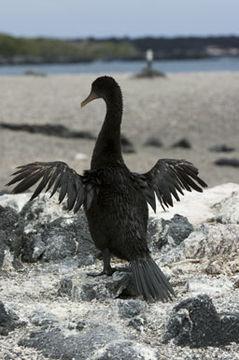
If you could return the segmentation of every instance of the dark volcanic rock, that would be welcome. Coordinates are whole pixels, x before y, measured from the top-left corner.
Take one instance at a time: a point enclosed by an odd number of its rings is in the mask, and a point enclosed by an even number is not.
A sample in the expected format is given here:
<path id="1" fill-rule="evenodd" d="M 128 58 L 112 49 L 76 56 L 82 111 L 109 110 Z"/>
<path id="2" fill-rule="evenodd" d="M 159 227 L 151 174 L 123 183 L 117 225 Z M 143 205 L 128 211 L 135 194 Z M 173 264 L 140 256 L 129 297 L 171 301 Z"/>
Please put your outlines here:
<path id="1" fill-rule="evenodd" d="M 46 244 L 43 242 L 42 237 L 40 234 L 34 234 L 29 237 L 27 236 L 24 237 L 25 241 L 22 249 L 22 260 L 26 262 L 35 262 L 41 259 L 44 252 L 46 248 Z"/>
<path id="2" fill-rule="evenodd" d="M 78 321 L 76 325 L 76 329 L 79 331 L 82 331 L 84 328 L 86 324 L 84 321 Z"/>
<path id="3" fill-rule="evenodd" d="M 100 251 L 96 249 L 93 241 L 89 232 L 87 221 L 84 212 L 81 210 L 75 215 L 70 216 L 70 214 L 65 212 L 56 202 L 52 203 L 51 211 L 49 211 L 49 207 L 46 206 L 46 202 L 49 201 L 48 196 L 45 195 L 32 202 L 25 205 L 20 214 L 20 216 L 24 219 L 25 229 L 28 235 L 28 240 L 25 241 L 22 253 L 22 259 L 25 261 L 34 262 L 40 259 L 44 261 L 57 260 L 76 255 L 79 261 L 79 265 L 90 265 L 94 263 L 95 259 L 100 256 Z"/>
<path id="4" fill-rule="evenodd" d="M 209 148 L 209 151 L 214 152 L 230 152 L 235 151 L 235 148 L 232 147 L 224 144 L 220 145 L 215 145 Z"/>
<path id="5" fill-rule="evenodd" d="M 73 283 L 71 278 L 65 278 L 61 279 L 59 288 L 57 292 L 57 295 L 60 296 L 68 296 L 69 298 L 72 297 L 73 287 Z"/>
<path id="6" fill-rule="evenodd" d="M 32 324 L 38 326 L 43 326 L 47 327 L 51 324 L 53 324 L 55 320 L 49 313 L 42 311 L 36 310 L 31 315 L 29 319 Z"/>
<path id="7" fill-rule="evenodd" d="M 90 302 L 93 300 L 100 300 L 120 298 L 124 298 L 130 297 L 138 295 L 137 294 L 132 275 L 130 272 L 122 272 L 116 271 L 112 276 L 108 276 L 104 275 L 95 277 L 85 273 L 83 277 L 71 276 L 65 277 L 61 279 L 56 295 L 64 297 L 66 296 L 71 299 Z"/>
<path id="8" fill-rule="evenodd" d="M 239 312 L 237 313 L 226 313 L 220 314 L 221 322 L 222 343 L 224 345 L 225 343 L 225 345 L 231 342 L 239 343 Z"/>
<path id="9" fill-rule="evenodd" d="M 5 207 L 0 206 L 0 248 L 1 252 L 0 257 L 0 269 L 2 265 L 4 260 L 4 250 L 9 249 L 13 254 L 15 260 L 20 254 L 23 238 L 22 234 L 23 232 L 23 225 L 21 221 L 19 221 L 19 217 L 16 211 L 9 207 L 3 208 Z"/>
<path id="10" fill-rule="evenodd" d="M 29 334 L 29 338 L 24 338 L 19 341 L 19 346 L 31 347 L 41 351 L 44 356 L 55 359 L 65 359 L 86 360 L 93 357 L 92 355 L 100 349 L 103 348 L 115 339 L 123 339 L 125 337 L 117 331 L 114 327 L 108 324 L 104 325 L 100 325 L 97 323 L 91 323 L 84 330 L 84 332 L 61 328 L 53 327 L 47 328 L 43 327 L 40 329 Z"/>
<path id="11" fill-rule="evenodd" d="M 100 278 L 101 282 L 99 279 L 95 278 L 82 286 L 80 294 L 80 299 L 84 301 L 92 301 L 93 299 L 118 298 L 122 297 L 123 298 L 135 296 L 138 294 L 136 290 L 131 272 L 121 272 L 117 271 L 110 277 L 105 275 Z"/>
<path id="12" fill-rule="evenodd" d="M 128 272 L 122 271 L 123 272 L 117 271 L 113 273 L 112 277 L 107 279 L 108 280 L 105 286 L 107 290 L 108 290 L 111 297 L 116 298 L 122 298 L 133 297 L 138 295 L 133 278 L 131 271 Z"/>
<path id="13" fill-rule="evenodd" d="M 192 146 L 189 140 L 185 138 L 182 139 L 173 144 L 171 147 L 174 148 L 178 147 L 188 149 L 192 148 Z"/>
<path id="14" fill-rule="evenodd" d="M 22 219 L 24 223 L 24 231 L 26 234 L 30 234 L 34 233 L 38 234 L 42 232 L 53 220 L 65 215 L 67 216 L 67 213 L 63 211 L 62 206 L 58 204 L 57 200 L 55 198 L 49 199 L 49 194 L 42 194 L 32 201 L 28 201 L 21 210 L 19 215 Z"/>
<path id="15" fill-rule="evenodd" d="M 229 159 L 231 158 L 223 158 L 216 160 L 214 163 L 219 166 L 226 166 L 239 167 L 239 159 L 233 158 Z"/>
<path id="16" fill-rule="evenodd" d="M 40 234 L 35 234 L 31 235 L 29 239 L 25 241 L 25 245 L 22 251 L 22 261 L 34 262 L 38 260 L 49 261 L 54 261 L 66 258 L 66 257 L 70 256 L 72 257 L 76 252 L 76 244 L 74 234 L 60 227 L 54 226 L 54 222 L 49 224 L 45 230 Z"/>
<path id="17" fill-rule="evenodd" d="M 74 241 L 77 245 L 74 252 L 77 256 L 79 262 L 79 266 L 86 265 L 90 265 L 94 263 L 96 259 L 100 257 L 101 252 L 96 248 L 90 234 L 86 217 L 84 212 L 82 210 L 77 212 L 77 214 L 71 217 L 66 218 L 62 217 L 55 220 L 50 224 L 49 223 L 49 228 L 54 228 L 59 230 L 63 230 L 67 233 L 73 235 Z"/>
<path id="18" fill-rule="evenodd" d="M 135 75 L 134 77 L 137 78 L 148 78 L 161 77 L 165 78 L 166 77 L 165 73 L 158 71 L 150 67 L 144 67 L 141 72 Z"/>
<path id="19" fill-rule="evenodd" d="M 150 137 L 144 144 L 144 146 L 147 146 L 158 147 L 158 148 L 163 146 L 163 144 L 158 138 L 154 137 Z"/>
<path id="20" fill-rule="evenodd" d="M 196 297 L 184 300 L 174 307 L 174 312 L 167 325 L 167 331 L 162 342 L 167 343 L 174 338 L 174 343 L 181 346 L 200 347 L 226 345 L 233 341 L 239 343 L 239 314 L 224 314 L 222 315 L 218 314 L 211 300 L 208 295 L 200 295 Z"/>
<path id="21" fill-rule="evenodd" d="M 163 227 L 165 228 L 167 235 L 171 237 L 174 241 L 176 245 L 179 245 L 182 241 L 188 237 L 190 233 L 194 231 L 192 224 L 190 224 L 187 218 L 177 214 L 170 220 L 164 220 L 163 223 Z"/>
<path id="22" fill-rule="evenodd" d="M 77 131 L 71 130 L 62 125 L 52 124 L 14 124 L 0 122 L 0 128 L 6 129 L 14 131 L 22 131 L 34 134 L 39 133 L 39 134 L 43 134 L 49 136 L 53 136 L 65 138 L 79 138 L 92 140 L 96 139 L 94 138 L 96 137 L 89 132 L 85 131 Z"/>
<path id="23" fill-rule="evenodd" d="M 160 220 L 154 218 L 149 220 L 148 229 L 148 240 L 155 249 L 160 249 L 166 244 L 172 244 L 172 240 L 175 247 L 178 245 L 189 236 L 192 231 L 193 233 L 193 226 L 189 222 L 187 218 L 177 214 L 171 219 L 169 220 L 160 219 Z"/>
<path id="24" fill-rule="evenodd" d="M 76 244 L 74 239 L 74 235 L 68 231 L 64 229 L 56 227 L 50 227 L 44 231 L 42 235 L 42 239 L 46 246 L 45 250 L 42 257 L 43 261 L 47 261 L 63 259 L 69 256 L 73 256 L 76 251 Z"/>
<path id="25" fill-rule="evenodd" d="M 138 315 L 142 312 L 146 310 L 147 306 L 145 302 L 138 300 L 118 300 L 119 316 L 123 318 L 130 318 L 134 317 Z"/>
<path id="26" fill-rule="evenodd" d="M 147 320 L 145 316 L 144 315 L 142 316 L 138 316 L 134 317 L 129 321 L 128 326 L 131 326 L 132 327 L 139 332 L 142 332 L 144 328 L 144 327 L 147 323 Z"/>
<path id="27" fill-rule="evenodd" d="M 9 234 L 15 229 L 16 225 L 18 222 L 18 215 L 16 211 L 11 208 L 7 207 L 5 208 L 1 206 L 0 207 L 0 230 L 6 231 L 8 235 Z"/>
<path id="28" fill-rule="evenodd" d="M 26 323 L 22 322 L 17 321 L 19 320 L 18 316 L 15 313 L 11 312 L 12 313 L 7 312 L 5 308 L 3 303 L 0 300 L 0 335 L 6 336 L 11 331 L 18 327 L 24 326 L 25 324 Z"/>

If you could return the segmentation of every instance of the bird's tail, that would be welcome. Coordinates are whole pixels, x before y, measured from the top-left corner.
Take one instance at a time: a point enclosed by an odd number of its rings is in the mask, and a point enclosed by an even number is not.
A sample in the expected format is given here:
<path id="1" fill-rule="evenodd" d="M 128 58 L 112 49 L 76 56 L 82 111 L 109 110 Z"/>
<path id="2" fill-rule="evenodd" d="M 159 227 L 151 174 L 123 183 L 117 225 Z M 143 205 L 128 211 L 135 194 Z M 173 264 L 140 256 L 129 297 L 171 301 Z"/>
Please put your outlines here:
<path id="1" fill-rule="evenodd" d="M 138 258 L 130 261 L 130 264 L 133 274 L 137 290 L 144 298 L 147 301 L 160 300 L 164 302 L 171 300 L 175 295 L 174 291 L 169 282 L 163 273 L 151 257 L 149 256 L 143 258 Z"/>

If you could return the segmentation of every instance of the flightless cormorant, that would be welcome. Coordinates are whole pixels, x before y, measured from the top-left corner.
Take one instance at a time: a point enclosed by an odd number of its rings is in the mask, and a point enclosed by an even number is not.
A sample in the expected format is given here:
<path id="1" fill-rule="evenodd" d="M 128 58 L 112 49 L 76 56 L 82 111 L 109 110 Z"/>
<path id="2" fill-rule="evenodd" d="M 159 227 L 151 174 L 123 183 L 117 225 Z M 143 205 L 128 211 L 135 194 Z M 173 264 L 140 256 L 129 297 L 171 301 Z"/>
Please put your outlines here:
<path id="1" fill-rule="evenodd" d="M 129 261 L 138 293 L 142 295 L 147 301 L 156 300 L 166 301 L 172 299 L 174 292 L 167 279 L 151 257 L 146 240 L 148 213 L 147 202 L 156 211 L 155 193 L 162 207 L 173 206 L 172 196 L 179 201 L 179 193 L 183 194 L 184 190 L 191 191 L 192 189 L 201 192 L 206 183 L 198 177 L 198 170 L 189 161 L 170 159 L 160 159 L 151 170 L 143 174 L 133 173 L 127 168 L 122 157 L 121 148 L 120 133 L 123 105 L 120 87 L 112 77 L 103 76 L 96 79 L 92 84 L 90 95 L 82 102 L 81 107 L 95 99 L 101 98 L 105 101 L 107 110 L 104 122 L 96 142 L 91 161 L 91 168 L 80 175 L 65 163 L 60 161 L 50 162 L 36 162 L 25 165 L 19 166 L 8 186 L 17 183 L 12 192 L 16 193 L 24 192 L 40 180 L 30 200 L 35 198 L 45 187 L 46 191 L 51 190 L 51 196 L 59 190 L 59 203 L 67 197 L 67 209 L 77 212 L 83 204 L 91 234 L 97 248 L 101 250 L 103 255 L 103 274 L 111 275 L 114 270 L 110 264 L 110 254 Z"/>

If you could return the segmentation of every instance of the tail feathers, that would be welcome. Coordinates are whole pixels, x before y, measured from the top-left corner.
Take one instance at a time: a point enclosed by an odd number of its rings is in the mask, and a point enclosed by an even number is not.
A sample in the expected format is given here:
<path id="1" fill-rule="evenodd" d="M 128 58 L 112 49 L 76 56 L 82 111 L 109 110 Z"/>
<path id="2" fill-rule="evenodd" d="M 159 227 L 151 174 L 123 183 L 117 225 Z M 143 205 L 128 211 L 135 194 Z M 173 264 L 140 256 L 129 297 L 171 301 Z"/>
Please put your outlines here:
<path id="1" fill-rule="evenodd" d="M 137 290 L 144 298 L 147 301 L 160 300 L 164 302 L 172 300 L 175 295 L 174 291 L 167 279 L 163 273 L 156 264 L 150 256 L 145 258 L 140 258 L 130 261 L 130 265 L 133 273 Z"/>

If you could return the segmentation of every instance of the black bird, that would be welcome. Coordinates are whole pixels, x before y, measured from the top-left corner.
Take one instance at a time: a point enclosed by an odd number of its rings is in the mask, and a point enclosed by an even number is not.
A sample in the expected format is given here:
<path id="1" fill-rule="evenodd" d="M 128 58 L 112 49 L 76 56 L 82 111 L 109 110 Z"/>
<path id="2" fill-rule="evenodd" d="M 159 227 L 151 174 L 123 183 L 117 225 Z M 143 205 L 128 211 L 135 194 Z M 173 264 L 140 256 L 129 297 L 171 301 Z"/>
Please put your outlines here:
<path id="1" fill-rule="evenodd" d="M 65 163 L 60 161 L 50 162 L 36 162 L 18 167 L 13 179 L 8 185 L 18 183 L 13 190 L 14 194 L 23 192 L 39 181 L 40 181 L 31 198 L 34 199 L 44 188 L 48 191 L 52 189 L 51 196 L 58 190 L 60 204 L 66 196 L 67 200 L 67 209 L 77 212 L 83 204 L 90 230 L 95 246 L 103 252 L 103 274 L 111 275 L 114 271 L 110 264 L 110 254 L 129 261 L 138 293 L 142 295 L 146 301 L 159 300 L 164 301 L 171 300 L 175 294 L 167 279 L 151 257 L 146 240 L 148 213 L 147 202 L 156 211 L 155 192 L 163 208 L 173 205 L 172 195 L 179 202 L 179 193 L 183 194 L 184 190 L 191 191 L 192 189 L 201 192 L 206 183 L 198 177 L 198 171 L 191 163 L 184 160 L 166 159 L 160 159 L 151 170 L 143 174 L 133 173 L 127 168 L 122 157 L 121 148 L 120 133 L 123 105 L 121 90 L 116 81 L 111 77 L 105 76 L 97 78 L 93 83 L 90 94 L 82 103 L 82 107 L 94 99 L 101 98 L 105 101 L 107 110 L 105 119 L 94 148 L 90 170 L 85 171 L 83 176 L 79 174 Z"/>

